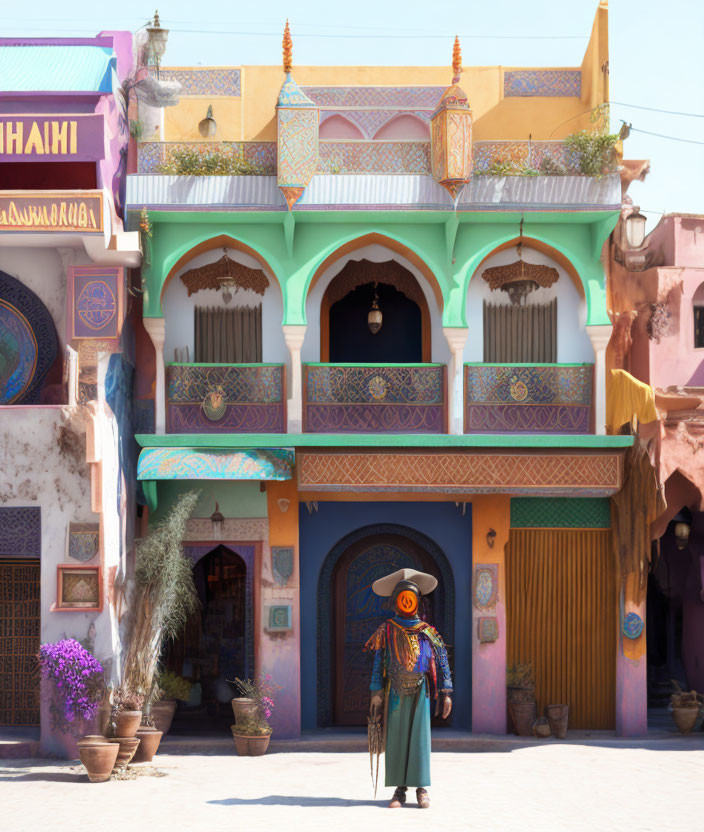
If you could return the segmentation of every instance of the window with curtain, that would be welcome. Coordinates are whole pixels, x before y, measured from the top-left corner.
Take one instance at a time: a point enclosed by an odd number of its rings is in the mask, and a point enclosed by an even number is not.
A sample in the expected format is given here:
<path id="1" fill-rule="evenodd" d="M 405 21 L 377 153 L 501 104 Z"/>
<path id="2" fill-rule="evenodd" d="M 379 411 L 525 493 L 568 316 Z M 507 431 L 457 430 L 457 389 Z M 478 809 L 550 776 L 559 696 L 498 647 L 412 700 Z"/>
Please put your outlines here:
<path id="1" fill-rule="evenodd" d="M 546 304 L 520 305 L 496 305 L 484 302 L 483 316 L 484 330 L 484 363 L 557 363 L 557 298 Z"/>
<path id="2" fill-rule="evenodd" d="M 195 333 L 195 344 L 194 359 L 196 363 L 262 363 L 262 305 L 252 307 L 219 308 L 215 307 L 195 307 L 194 313 Z"/>
<path id="3" fill-rule="evenodd" d="M 694 348 L 704 348 L 704 306 L 694 306 Z"/>

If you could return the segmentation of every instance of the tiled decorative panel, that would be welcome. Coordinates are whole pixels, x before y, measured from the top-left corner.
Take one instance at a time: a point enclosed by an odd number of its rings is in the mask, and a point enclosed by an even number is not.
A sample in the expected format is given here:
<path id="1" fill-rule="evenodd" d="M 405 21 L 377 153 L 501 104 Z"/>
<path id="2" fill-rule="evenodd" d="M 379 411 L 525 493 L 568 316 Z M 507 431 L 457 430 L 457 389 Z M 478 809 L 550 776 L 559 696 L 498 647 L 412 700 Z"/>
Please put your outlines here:
<path id="1" fill-rule="evenodd" d="M 211 449 L 196 450 L 185 448 L 144 448 L 141 453 L 138 462 L 137 479 L 142 480 L 196 480 L 200 479 L 217 480 L 288 480 L 292 478 L 294 462 L 294 450 L 286 448 L 229 450 Z"/>
<path id="2" fill-rule="evenodd" d="M 410 173 L 431 175 L 430 142 L 367 142 L 319 142 L 319 172 L 332 174 L 369 173 L 383 173 L 387 174 Z"/>
<path id="3" fill-rule="evenodd" d="M 57 608 L 62 609 L 98 609 L 102 606 L 101 599 L 100 567 L 72 566 L 62 563 L 58 568 L 58 591 Z"/>
<path id="4" fill-rule="evenodd" d="M 593 365 L 524 365 L 466 364 L 465 369 L 465 433 L 549 433 L 580 434 L 589 433 L 592 398 Z"/>
<path id="5" fill-rule="evenodd" d="M 475 173 L 483 173 L 494 163 L 512 163 L 519 167 L 528 167 L 539 171 L 544 162 L 548 160 L 568 173 L 579 174 L 579 159 L 577 154 L 567 149 L 562 141 L 480 141 L 473 144 L 473 162 Z"/>
<path id="6" fill-rule="evenodd" d="M 256 166 L 259 174 L 276 175 L 276 142 L 141 142 L 138 147 L 138 173 L 142 174 L 159 172 L 161 166 L 173 158 L 174 152 L 179 151 L 196 149 L 203 154 L 216 154 L 229 158 L 241 159 Z"/>
<path id="7" fill-rule="evenodd" d="M 169 365 L 166 370 L 168 407 L 167 418 L 167 431 L 174 433 L 216 433 L 220 432 L 275 433 L 285 432 L 285 382 L 283 365 L 216 365 L 195 364 L 191 365 Z"/>
<path id="8" fill-rule="evenodd" d="M 41 509 L 37 507 L 0 507 L 0 556 L 25 557 L 39 558 L 41 554 Z"/>
<path id="9" fill-rule="evenodd" d="M 160 69 L 160 81 L 175 81 L 181 84 L 181 96 L 224 96 L 239 97 L 241 93 L 241 74 L 239 69 L 225 68 L 205 68 L 201 69 Z"/>
<path id="10" fill-rule="evenodd" d="M 71 339 L 114 339 L 118 337 L 120 329 L 122 312 L 122 296 L 124 273 L 122 268 L 75 266 L 68 269 L 69 306 L 71 317 Z"/>
<path id="11" fill-rule="evenodd" d="M 581 70 L 521 70 L 505 71 L 504 76 L 504 97 L 514 97 L 538 96 L 545 97 L 579 97 L 581 93 Z"/>
<path id="12" fill-rule="evenodd" d="M 84 563 L 94 558 L 99 552 L 99 523 L 72 523 L 69 524 L 68 543 L 68 556 L 72 559 Z"/>
<path id="13" fill-rule="evenodd" d="M 322 108 L 328 107 L 343 108 L 386 107 L 412 109 L 434 110 L 445 90 L 445 87 L 433 86 L 391 86 L 387 87 L 377 86 L 301 86 L 302 91 L 318 106 Z"/>
<path id="14" fill-rule="evenodd" d="M 515 495 L 610 496 L 622 486 L 623 452 L 567 453 L 544 452 L 540 453 L 456 451 L 347 451 L 343 452 L 331 451 L 300 450 L 297 454 L 299 489 L 312 491 L 379 492 L 505 493 Z"/>
<path id="15" fill-rule="evenodd" d="M 511 499 L 511 528 L 611 528 L 610 510 L 610 503 L 609 499 L 569 498 L 557 498 L 545 499 L 529 497 Z"/>
<path id="16" fill-rule="evenodd" d="M 445 367 L 432 365 L 423 366 L 373 367 L 322 365 L 306 365 L 305 371 L 304 416 L 304 431 L 314 433 L 378 432 L 383 433 L 443 433 L 445 426 Z"/>

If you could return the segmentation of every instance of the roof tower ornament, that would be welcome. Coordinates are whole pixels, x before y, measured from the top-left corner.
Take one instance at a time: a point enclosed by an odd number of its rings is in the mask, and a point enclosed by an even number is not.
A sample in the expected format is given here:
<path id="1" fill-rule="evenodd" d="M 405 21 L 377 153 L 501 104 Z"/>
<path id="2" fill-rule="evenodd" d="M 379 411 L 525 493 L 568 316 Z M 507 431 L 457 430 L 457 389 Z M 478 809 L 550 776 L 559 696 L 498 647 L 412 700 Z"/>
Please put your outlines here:
<path id="1" fill-rule="evenodd" d="M 318 146 L 319 112 L 314 102 L 299 88 L 292 75 L 292 41 L 289 24 L 287 19 L 282 43 L 283 51 L 283 70 L 286 75 L 277 100 L 277 183 L 283 194 L 289 211 L 301 196 L 315 173 L 318 165 Z"/>
<path id="2" fill-rule="evenodd" d="M 459 85 L 462 67 L 461 47 L 457 35 L 453 47 L 452 82 L 442 95 L 431 120 L 431 155 L 433 176 L 448 192 L 455 203 L 461 190 L 470 180 L 472 172 L 472 138 L 471 133 L 472 115 L 467 96 Z"/>

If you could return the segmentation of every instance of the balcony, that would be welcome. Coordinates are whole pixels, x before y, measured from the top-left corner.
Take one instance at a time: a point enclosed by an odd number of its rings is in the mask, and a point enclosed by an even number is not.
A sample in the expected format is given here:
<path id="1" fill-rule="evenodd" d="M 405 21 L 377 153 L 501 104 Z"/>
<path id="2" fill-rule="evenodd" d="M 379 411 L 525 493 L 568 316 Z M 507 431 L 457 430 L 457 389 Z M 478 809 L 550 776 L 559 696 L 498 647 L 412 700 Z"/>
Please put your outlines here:
<path id="1" fill-rule="evenodd" d="M 303 414 L 303 430 L 307 433 L 413 433 L 436 434 L 445 433 L 447 428 L 447 387 L 446 366 L 441 364 L 397 365 L 371 364 L 306 364 L 304 369 Z"/>
<path id="2" fill-rule="evenodd" d="M 465 404 L 464 433 L 588 434 L 592 432 L 593 364 L 477 364 L 465 364 L 464 383 Z"/>
<path id="3" fill-rule="evenodd" d="M 173 363 L 166 366 L 167 399 L 167 433 L 286 433 L 286 381 L 285 366 L 280 364 L 197 364 Z"/>

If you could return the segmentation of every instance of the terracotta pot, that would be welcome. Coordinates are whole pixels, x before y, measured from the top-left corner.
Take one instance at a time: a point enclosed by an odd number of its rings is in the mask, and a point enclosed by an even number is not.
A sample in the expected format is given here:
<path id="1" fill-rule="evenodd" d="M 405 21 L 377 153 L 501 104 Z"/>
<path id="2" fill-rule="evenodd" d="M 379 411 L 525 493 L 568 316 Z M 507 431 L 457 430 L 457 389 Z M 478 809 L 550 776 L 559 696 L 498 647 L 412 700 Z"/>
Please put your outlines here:
<path id="1" fill-rule="evenodd" d="M 546 715 L 548 719 L 553 736 L 560 739 L 565 739 L 567 735 L 568 720 L 569 712 L 569 706 L 564 704 L 551 704 L 546 707 Z"/>
<path id="2" fill-rule="evenodd" d="M 258 705 L 253 699 L 244 697 L 240 698 L 235 698 L 231 700 L 236 723 L 239 724 L 248 719 L 256 717 L 258 710 Z"/>
<path id="3" fill-rule="evenodd" d="M 681 707 L 675 707 L 672 712 L 674 721 L 676 726 L 681 733 L 686 734 L 691 732 L 696 722 L 699 711 L 698 707 L 687 708 Z"/>
<path id="4" fill-rule="evenodd" d="M 132 759 L 133 763 L 151 762 L 156 753 L 162 737 L 162 732 L 153 728 L 142 726 L 137 732 L 136 736 L 140 741 L 139 745 Z"/>
<path id="5" fill-rule="evenodd" d="M 165 735 L 170 729 L 175 712 L 177 704 L 176 700 L 162 700 L 152 704 L 152 717 L 156 729 Z"/>
<path id="6" fill-rule="evenodd" d="M 115 764 L 119 750 L 119 746 L 113 743 L 106 741 L 103 743 L 91 743 L 79 747 L 79 754 L 81 762 L 85 766 L 89 780 L 92 782 L 103 782 L 108 780 Z"/>
<path id="7" fill-rule="evenodd" d="M 85 746 L 92 745 L 100 744 L 104 744 L 108 742 L 107 738 L 103 735 L 86 735 L 77 740 L 77 745 L 79 749 Z"/>
<path id="8" fill-rule="evenodd" d="M 528 703 L 512 702 L 508 706 L 516 733 L 520 736 L 532 736 L 532 727 L 537 717 L 537 706 L 535 702 Z"/>
<path id="9" fill-rule="evenodd" d="M 269 745 L 271 734 L 253 736 L 241 734 L 236 731 L 236 725 L 232 725 L 231 728 L 238 756 L 260 756 L 265 754 Z"/>
<path id="10" fill-rule="evenodd" d="M 118 752 L 115 766 L 115 770 L 124 769 L 132 759 L 136 750 L 140 743 L 140 739 L 134 737 L 129 738 L 111 738 L 109 742 L 118 746 Z"/>
<path id="11" fill-rule="evenodd" d="M 115 734 L 116 738 L 134 738 L 137 731 L 140 725 L 142 717 L 142 711 L 132 711 L 122 710 L 117 712 Z"/>

